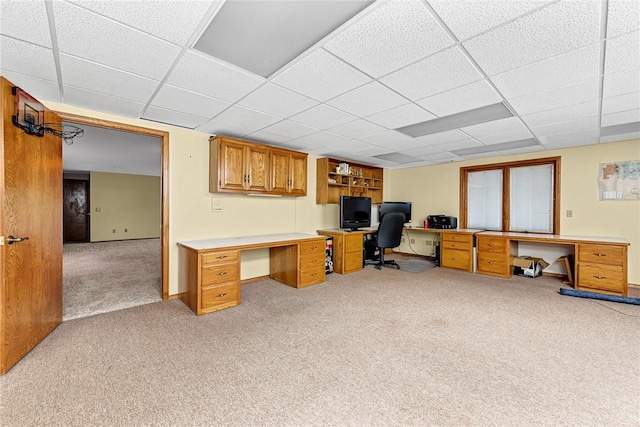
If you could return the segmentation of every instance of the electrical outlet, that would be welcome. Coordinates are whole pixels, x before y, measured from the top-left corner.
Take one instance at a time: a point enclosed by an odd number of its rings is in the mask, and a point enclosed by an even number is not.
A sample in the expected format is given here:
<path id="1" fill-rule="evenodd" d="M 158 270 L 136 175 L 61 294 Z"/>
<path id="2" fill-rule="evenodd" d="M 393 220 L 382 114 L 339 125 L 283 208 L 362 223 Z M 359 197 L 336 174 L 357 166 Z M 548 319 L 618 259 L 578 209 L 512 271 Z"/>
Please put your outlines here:
<path id="1" fill-rule="evenodd" d="M 430 240 L 425 240 L 425 245 L 428 246 L 433 246 L 432 241 Z"/>
<path id="2" fill-rule="evenodd" d="M 411 240 L 410 238 L 410 243 L 413 244 L 415 244 L 415 240 L 413 237 Z"/>
<path id="3" fill-rule="evenodd" d="M 116 233 L 116 229 L 114 229 L 113 228 L 112 233 Z"/>
<path id="4" fill-rule="evenodd" d="M 124 231 L 124 233 L 127 233 L 128 231 L 129 230 L 125 228 Z"/>
<path id="5" fill-rule="evenodd" d="M 566 217 L 570 218 L 573 217 L 573 211 L 571 210 L 566 210 Z"/>
<path id="6" fill-rule="evenodd" d="M 405 243 L 405 237 L 402 237 L 401 242 L 401 243 Z"/>

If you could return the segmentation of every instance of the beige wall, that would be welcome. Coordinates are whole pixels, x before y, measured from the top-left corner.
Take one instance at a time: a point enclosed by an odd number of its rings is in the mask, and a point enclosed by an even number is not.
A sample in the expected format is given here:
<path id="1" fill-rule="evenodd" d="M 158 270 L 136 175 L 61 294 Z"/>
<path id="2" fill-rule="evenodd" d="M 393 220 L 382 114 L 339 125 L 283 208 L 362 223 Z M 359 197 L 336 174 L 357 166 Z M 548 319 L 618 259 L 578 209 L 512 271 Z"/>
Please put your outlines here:
<path id="1" fill-rule="evenodd" d="M 430 214 L 445 214 L 459 217 L 459 168 L 465 166 L 546 157 L 561 156 L 561 212 L 560 233 L 568 235 L 617 237 L 627 239 L 631 244 L 629 248 L 629 283 L 640 284 L 640 205 L 640 201 L 598 201 L 598 174 L 600 162 L 631 161 L 640 159 L 640 139 L 620 142 L 593 145 L 471 161 L 386 171 L 385 178 L 385 199 L 391 196 L 397 200 L 409 200 L 413 202 L 413 225 L 419 225 L 424 217 Z M 573 218 L 566 217 L 566 210 L 573 210 Z M 417 247 L 421 248 L 425 242 L 416 241 Z M 529 251 L 532 247 L 520 248 Z"/>
<path id="2" fill-rule="evenodd" d="M 129 239 L 156 238 L 161 236 L 161 177 L 152 176 L 91 172 L 90 176 L 91 234 L 91 242 Z"/>

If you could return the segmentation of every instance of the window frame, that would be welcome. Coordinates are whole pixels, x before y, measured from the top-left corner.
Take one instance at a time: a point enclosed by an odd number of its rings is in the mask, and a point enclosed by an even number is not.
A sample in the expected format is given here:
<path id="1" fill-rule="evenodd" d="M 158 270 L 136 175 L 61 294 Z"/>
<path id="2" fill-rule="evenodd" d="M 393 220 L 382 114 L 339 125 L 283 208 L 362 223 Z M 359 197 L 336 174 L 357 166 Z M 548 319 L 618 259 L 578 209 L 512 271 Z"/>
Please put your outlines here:
<path id="1" fill-rule="evenodd" d="M 553 211 L 552 215 L 553 221 L 552 233 L 540 232 L 529 232 L 533 234 L 560 234 L 560 177 L 561 157 L 551 157 L 509 162 L 480 165 L 464 167 L 460 167 L 460 228 L 467 228 L 468 212 L 468 173 L 501 169 L 503 174 L 502 187 L 502 231 L 508 231 L 510 227 L 510 182 L 511 176 L 510 172 L 512 168 L 545 165 L 553 164 L 553 187 L 552 191 L 553 201 Z"/>

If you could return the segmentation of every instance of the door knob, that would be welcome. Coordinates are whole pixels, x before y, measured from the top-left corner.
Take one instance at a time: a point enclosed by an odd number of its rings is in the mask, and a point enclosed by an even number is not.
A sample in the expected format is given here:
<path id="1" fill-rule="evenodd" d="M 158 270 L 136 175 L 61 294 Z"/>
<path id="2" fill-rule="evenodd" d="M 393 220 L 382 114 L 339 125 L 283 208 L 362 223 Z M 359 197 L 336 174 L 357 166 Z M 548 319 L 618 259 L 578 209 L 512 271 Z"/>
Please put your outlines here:
<path id="1" fill-rule="evenodd" d="M 7 238 L 8 245 L 9 244 L 11 244 L 25 241 L 29 239 L 28 237 L 19 237 L 17 238 L 11 235 Z"/>

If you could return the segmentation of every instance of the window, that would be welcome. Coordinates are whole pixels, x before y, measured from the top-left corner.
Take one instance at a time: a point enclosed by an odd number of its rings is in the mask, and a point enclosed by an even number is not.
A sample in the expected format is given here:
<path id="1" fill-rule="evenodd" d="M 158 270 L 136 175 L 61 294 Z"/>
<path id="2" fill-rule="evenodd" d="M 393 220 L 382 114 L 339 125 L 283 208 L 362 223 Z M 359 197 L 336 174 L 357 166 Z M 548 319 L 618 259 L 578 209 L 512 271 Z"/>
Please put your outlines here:
<path id="1" fill-rule="evenodd" d="M 461 227 L 503 231 L 532 232 L 559 234 L 559 191 L 560 157 L 494 164 L 461 168 Z"/>

